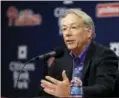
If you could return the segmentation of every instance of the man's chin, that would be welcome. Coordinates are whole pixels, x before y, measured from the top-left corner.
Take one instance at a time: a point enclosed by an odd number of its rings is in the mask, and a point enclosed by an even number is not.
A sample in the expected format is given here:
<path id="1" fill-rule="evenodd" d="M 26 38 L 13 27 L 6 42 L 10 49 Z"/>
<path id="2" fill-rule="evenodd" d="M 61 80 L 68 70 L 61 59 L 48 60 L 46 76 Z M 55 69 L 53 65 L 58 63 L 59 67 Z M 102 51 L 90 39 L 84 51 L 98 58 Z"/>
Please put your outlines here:
<path id="1" fill-rule="evenodd" d="M 74 50 L 76 48 L 73 46 L 68 46 L 66 47 L 70 50 Z"/>

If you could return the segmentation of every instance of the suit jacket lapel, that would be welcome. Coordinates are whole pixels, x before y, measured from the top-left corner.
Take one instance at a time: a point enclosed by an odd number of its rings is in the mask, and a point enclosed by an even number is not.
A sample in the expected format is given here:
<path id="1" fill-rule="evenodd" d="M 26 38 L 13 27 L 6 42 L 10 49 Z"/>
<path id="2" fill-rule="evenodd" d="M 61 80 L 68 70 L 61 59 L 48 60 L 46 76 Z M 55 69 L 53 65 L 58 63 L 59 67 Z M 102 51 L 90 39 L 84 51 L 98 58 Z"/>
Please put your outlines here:
<path id="1" fill-rule="evenodd" d="M 66 72 L 66 73 L 70 81 L 72 79 L 72 75 L 73 69 L 72 71 L 73 67 L 73 60 L 71 56 L 70 57 L 69 52 L 70 51 L 66 50 L 67 51 L 65 57 L 66 58 L 64 62 L 65 66 L 64 64 Z"/>
<path id="2" fill-rule="evenodd" d="M 84 80 L 85 77 L 89 67 L 90 67 L 90 62 L 95 51 L 95 47 L 94 42 L 91 42 L 88 50 L 86 56 L 84 64 L 83 72 L 82 76 L 82 80 Z"/>
<path id="3" fill-rule="evenodd" d="M 57 61 L 57 65 L 55 66 L 59 65 L 59 67 L 57 71 L 56 69 L 57 72 L 55 73 L 58 73 L 56 77 L 59 77 L 56 79 L 62 80 L 62 75 L 61 74 L 63 70 L 66 70 L 66 74 L 68 77 L 70 81 L 72 78 L 72 73 L 73 69 L 72 71 L 73 67 L 73 61 L 70 55 L 69 54 L 69 50 L 66 48 L 64 48 L 64 56 L 58 60 Z"/>

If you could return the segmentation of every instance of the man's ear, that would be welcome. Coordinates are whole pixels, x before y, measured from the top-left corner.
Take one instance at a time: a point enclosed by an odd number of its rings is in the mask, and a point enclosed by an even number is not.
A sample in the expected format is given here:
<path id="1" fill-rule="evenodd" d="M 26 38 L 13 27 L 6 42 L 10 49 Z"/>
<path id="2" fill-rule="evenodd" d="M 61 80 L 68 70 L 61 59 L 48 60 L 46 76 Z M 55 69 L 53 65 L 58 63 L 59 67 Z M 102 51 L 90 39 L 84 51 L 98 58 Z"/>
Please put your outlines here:
<path id="1" fill-rule="evenodd" d="M 87 27 L 85 27 L 85 31 L 88 31 L 89 28 Z"/>
<path id="2" fill-rule="evenodd" d="M 88 37 L 91 38 L 92 38 L 92 32 L 89 32 Z"/>
<path id="3" fill-rule="evenodd" d="M 92 38 L 92 32 L 93 32 L 91 27 L 85 27 L 86 32 L 88 33 L 88 37 L 91 38 Z"/>

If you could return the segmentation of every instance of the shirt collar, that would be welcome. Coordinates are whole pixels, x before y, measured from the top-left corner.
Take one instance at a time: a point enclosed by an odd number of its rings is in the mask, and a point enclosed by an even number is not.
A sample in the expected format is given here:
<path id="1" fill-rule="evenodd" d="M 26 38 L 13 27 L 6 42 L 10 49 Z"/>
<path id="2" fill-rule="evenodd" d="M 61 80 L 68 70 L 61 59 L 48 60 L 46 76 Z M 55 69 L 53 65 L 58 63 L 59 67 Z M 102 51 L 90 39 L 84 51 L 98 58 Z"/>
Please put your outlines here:
<path id="1" fill-rule="evenodd" d="M 90 44 L 90 41 L 85 47 L 81 53 L 81 54 L 77 55 L 79 56 L 74 56 L 71 51 L 69 54 L 72 58 L 80 58 L 84 55 L 83 54 L 85 54 L 86 50 L 87 51 Z"/>

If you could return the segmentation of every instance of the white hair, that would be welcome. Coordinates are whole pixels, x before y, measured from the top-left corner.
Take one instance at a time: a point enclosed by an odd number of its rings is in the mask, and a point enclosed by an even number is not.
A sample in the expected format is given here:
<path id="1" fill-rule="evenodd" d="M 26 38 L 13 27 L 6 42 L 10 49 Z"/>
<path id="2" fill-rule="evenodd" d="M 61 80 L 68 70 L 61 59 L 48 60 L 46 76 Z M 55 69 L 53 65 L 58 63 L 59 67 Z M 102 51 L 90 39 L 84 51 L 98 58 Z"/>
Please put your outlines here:
<path id="1" fill-rule="evenodd" d="M 68 14 L 72 13 L 82 18 L 84 22 L 85 25 L 91 26 L 93 32 L 92 33 L 93 40 L 96 36 L 95 31 L 95 26 L 93 21 L 91 17 L 83 11 L 81 9 L 71 8 L 72 9 L 67 9 L 63 16 L 62 15 L 59 19 L 60 25 L 60 29 L 62 24 L 61 23 L 62 19 L 68 15 Z"/>

